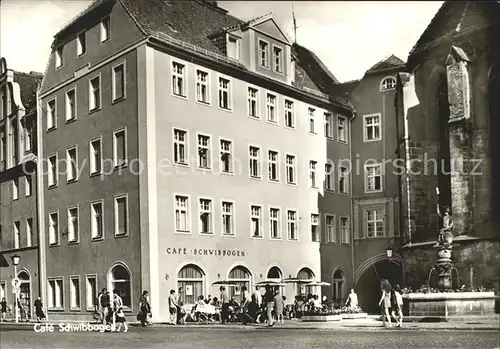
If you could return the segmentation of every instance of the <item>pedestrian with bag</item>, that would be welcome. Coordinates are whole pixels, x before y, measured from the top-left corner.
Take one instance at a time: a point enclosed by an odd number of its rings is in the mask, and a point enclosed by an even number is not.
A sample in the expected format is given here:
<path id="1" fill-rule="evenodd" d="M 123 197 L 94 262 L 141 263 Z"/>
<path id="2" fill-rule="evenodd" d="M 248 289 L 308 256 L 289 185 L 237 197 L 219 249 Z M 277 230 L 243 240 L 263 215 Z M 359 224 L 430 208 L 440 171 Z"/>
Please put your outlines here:
<path id="1" fill-rule="evenodd" d="M 138 319 L 141 323 L 142 327 L 144 327 L 150 324 L 148 320 L 148 315 L 149 317 L 151 313 L 151 309 L 150 304 L 148 300 L 148 291 L 144 289 L 142 296 L 140 297 L 139 304 L 139 310 Z"/>

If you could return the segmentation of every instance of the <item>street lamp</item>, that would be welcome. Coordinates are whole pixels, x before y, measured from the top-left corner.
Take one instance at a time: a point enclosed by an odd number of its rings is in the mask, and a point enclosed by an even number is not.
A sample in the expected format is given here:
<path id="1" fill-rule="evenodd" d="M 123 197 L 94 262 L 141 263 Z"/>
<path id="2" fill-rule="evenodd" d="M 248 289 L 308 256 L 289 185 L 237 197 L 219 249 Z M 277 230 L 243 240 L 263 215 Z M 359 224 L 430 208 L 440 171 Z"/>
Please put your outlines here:
<path id="1" fill-rule="evenodd" d="M 17 278 L 17 266 L 19 265 L 20 261 L 20 256 L 16 255 L 12 255 L 14 256 L 11 256 L 12 263 L 14 266 L 14 278 Z M 18 299 L 19 295 L 17 290 L 16 289 L 15 300 L 15 322 L 18 323 L 19 319 L 19 309 Z"/>
<path id="2" fill-rule="evenodd" d="M 393 249 L 392 247 L 388 247 L 386 250 L 386 254 L 388 259 L 392 259 L 393 253 Z"/>

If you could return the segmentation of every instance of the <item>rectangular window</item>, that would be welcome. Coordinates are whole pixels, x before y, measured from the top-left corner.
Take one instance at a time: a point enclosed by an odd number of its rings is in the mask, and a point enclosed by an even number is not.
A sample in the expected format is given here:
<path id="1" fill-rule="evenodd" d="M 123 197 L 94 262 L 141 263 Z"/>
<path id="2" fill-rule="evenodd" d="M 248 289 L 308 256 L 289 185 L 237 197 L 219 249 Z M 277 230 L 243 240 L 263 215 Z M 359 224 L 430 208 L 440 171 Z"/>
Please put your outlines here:
<path id="1" fill-rule="evenodd" d="M 110 16 L 103 18 L 101 22 L 100 29 L 101 42 L 103 42 L 109 39 L 110 37 Z"/>
<path id="2" fill-rule="evenodd" d="M 333 139 L 332 119 L 332 115 L 329 113 L 324 113 L 324 134 L 326 138 Z"/>
<path id="3" fill-rule="evenodd" d="M 90 142 L 90 148 L 89 146 L 90 155 L 89 153 L 90 161 L 90 173 L 91 175 L 100 173 L 102 170 L 102 153 L 101 140 L 97 139 Z"/>
<path id="4" fill-rule="evenodd" d="M 279 153 L 275 151 L 269 150 L 268 153 L 268 170 L 269 180 L 274 181 L 279 181 Z"/>
<path id="5" fill-rule="evenodd" d="M 58 182 L 58 165 L 57 154 L 48 157 L 48 186 L 50 187 L 57 186 Z"/>
<path id="6" fill-rule="evenodd" d="M 382 210 L 372 209 L 366 211 L 366 229 L 367 233 L 366 236 L 370 238 L 371 237 L 379 237 L 384 236 L 384 216 Z"/>
<path id="7" fill-rule="evenodd" d="M 26 243 L 27 247 L 31 247 L 36 241 L 34 239 L 33 232 L 34 234 L 33 227 L 33 219 L 31 218 L 27 218 L 26 221 Z"/>
<path id="8" fill-rule="evenodd" d="M 231 105 L 231 87 L 230 80 L 220 77 L 219 78 L 219 88 L 218 92 L 219 96 L 219 107 L 223 109 L 231 110 L 232 106 Z"/>
<path id="9" fill-rule="evenodd" d="M 78 169 L 77 162 L 78 161 L 77 156 L 77 149 L 78 148 L 74 147 L 73 148 L 67 149 L 66 156 L 66 162 L 67 180 L 68 182 L 77 180 Z"/>
<path id="10" fill-rule="evenodd" d="M 251 229 L 252 237 L 263 237 L 262 224 L 262 210 L 261 206 L 252 205 L 251 208 Z"/>
<path id="11" fill-rule="evenodd" d="M 186 92 L 186 84 L 185 73 L 186 69 L 185 65 L 176 62 L 172 62 L 172 84 L 173 94 L 176 95 L 180 96 L 185 97 L 187 96 Z"/>
<path id="12" fill-rule="evenodd" d="M 113 138 L 113 162 L 115 168 L 119 167 L 123 167 L 127 165 L 128 160 L 127 151 L 127 134 L 126 129 L 121 129 L 123 130 L 114 131 Z"/>
<path id="13" fill-rule="evenodd" d="M 68 243 L 75 243 L 79 241 L 79 213 L 78 208 L 79 207 L 75 206 L 67 209 L 68 239 Z"/>
<path id="14" fill-rule="evenodd" d="M 266 42 L 261 40 L 260 39 L 258 43 L 259 47 L 259 65 L 266 68 L 269 68 L 269 63 L 268 54 L 269 44 Z"/>
<path id="15" fill-rule="evenodd" d="M 350 233 L 349 218 L 347 217 L 341 217 L 340 220 L 340 224 L 341 242 L 344 244 L 349 244 L 350 242 Z"/>
<path id="16" fill-rule="evenodd" d="M 56 99 L 52 99 L 52 100 L 47 102 L 47 130 L 50 130 L 56 128 L 56 120 L 57 122 L 56 113 Z"/>
<path id="17" fill-rule="evenodd" d="M 286 175 L 287 179 L 286 179 L 288 184 L 296 184 L 296 160 L 295 156 L 291 155 L 286 155 Z"/>
<path id="18" fill-rule="evenodd" d="M 231 202 L 222 202 L 222 219 L 223 235 L 233 235 L 235 234 L 234 230 L 233 203 Z"/>
<path id="19" fill-rule="evenodd" d="M 91 309 L 93 310 L 97 304 L 96 305 L 97 297 L 97 283 L 96 276 L 92 275 L 87 275 L 86 278 L 86 306 L 87 310 Z"/>
<path id="20" fill-rule="evenodd" d="M 176 231 L 183 232 L 189 232 L 189 201 L 188 197 L 184 196 L 176 195 L 175 198 L 175 211 L 176 227 Z"/>
<path id="21" fill-rule="evenodd" d="M 297 213 L 296 211 L 288 210 L 287 213 L 287 225 L 288 239 L 291 240 L 298 240 L 297 219 Z"/>
<path id="22" fill-rule="evenodd" d="M 101 93 L 100 76 L 97 76 L 89 80 L 89 111 L 93 111 L 99 109 L 101 106 Z"/>
<path id="23" fill-rule="evenodd" d="M 309 164 L 309 173 L 310 171 L 309 178 L 309 183 L 311 188 L 317 188 L 316 173 L 316 168 L 317 162 L 315 161 L 310 161 Z"/>
<path id="24" fill-rule="evenodd" d="M 174 129 L 174 163 L 180 164 L 187 165 L 187 132 L 182 130 L 176 129 Z"/>
<path id="25" fill-rule="evenodd" d="M 333 166 L 334 165 L 326 163 L 328 164 L 325 164 L 325 190 L 332 191 L 334 191 L 334 171 Z"/>
<path id="26" fill-rule="evenodd" d="M 309 124 L 309 133 L 315 134 L 316 133 L 315 126 L 315 109 L 311 108 L 308 108 Z"/>
<path id="27" fill-rule="evenodd" d="M 56 212 L 51 212 L 53 213 L 49 213 L 49 245 L 58 245 L 59 243 L 59 222 L 58 213 Z"/>
<path id="28" fill-rule="evenodd" d="M 91 203 L 91 239 L 95 240 L 103 238 L 104 227 L 103 212 L 103 202 L 101 201 Z"/>
<path id="29" fill-rule="evenodd" d="M 5 137 L 3 131 L 0 130 L 0 163 L 1 163 L 5 160 L 6 156 L 6 146 Z"/>
<path id="30" fill-rule="evenodd" d="M 371 165 L 365 165 L 365 192 L 378 192 L 382 190 L 382 183 L 381 164 L 375 164 Z"/>
<path id="31" fill-rule="evenodd" d="M 325 232 L 326 238 L 328 243 L 336 243 L 335 224 L 335 217 L 332 215 L 325 215 Z"/>
<path id="32" fill-rule="evenodd" d="M 64 309 L 64 296 L 63 279 L 48 279 L 48 291 L 47 289 L 48 297 L 48 309 Z"/>
<path id="33" fill-rule="evenodd" d="M 19 221 L 15 221 L 13 224 L 14 243 L 14 248 L 16 249 L 20 248 L 21 237 L 20 234 L 21 234 L 20 227 L 20 223 Z"/>
<path id="34" fill-rule="evenodd" d="M 79 56 L 85 53 L 86 51 L 86 32 L 82 32 L 78 34 L 77 39 L 77 56 Z"/>
<path id="35" fill-rule="evenodd" d="M 198 102 L 209 104 L 209 75 L 206 71 L 197 70 L 196 73 L 197 74 L 196 97 Z"/>
<path id="36" fill-rule="evenodd" d="M 283 71 L 283 50 L 279 47 L 273 46 L 273 54 L 274 70 L 279 73 L 282 73 Z"/>
<path id="37" fill-rule="evenodd" d="M 250 177 L 255 178 L 261 178 L 260 159 L 260 148 L 254 146 L 250 146 L 249 149 L 249 165 Z"/>
<path id="38" fill-rule="evenodd" d="M 204 169 L 210 169 L 211 167 L 210 141 L 210 137 L 205 135 L 198 135 L 198 167 Z"/>
<path id="39" fill-rule="evenodd" d="M 346 143 L 348 142 L 347 133 L 348 132 L 347 127 L 347 119 L 343 117 L 339 116 L 337 118 L 337 138 L 339 142 L 343 142 Z"/>
<path id="40" fill-rule="evenodd" d="M 70 305 L 71 309 L 79 310 L 80 308 L 80 280 L 79 276 L 74 276 L 70 277 Z"/>
<path id="41" fill-rule="evenodd" d="M 19 180 L 16 178 L 12 180 L 12 200 L 15 200 L 19 199 Z"/>
<path id="42" fill-rule="evenodd" d="M 347 167 L 340 166 L 339 171 L 339 193 L 346 194 L 350 193 L 349 192 L 349 173 Z"/>
<path id="43" fill-rule="evenodd" d="M 280 229 L 280 210 L 276 208 L 270 208 L 270 237 L 273 239 L 279 239 L 281 238 Z"/>
<path id="44" fill-rule="evenodd" d="M 238 39 L 231 37 L 229 37 L 228 40 L 227 49 L 227 53 L 228 57 L 238 60 L 239 58 L 239 46 Z"/>
<path id="45" fill-rule="evenodd" d="M 127 195 L 116 196 L 114 201 L 115 215 L 115 236 L 124 236 L 129 234 L 129 224 L 128 199 Z"/>
<path id="46" fill-rule="evenodd" d="M 125 67 L 125 62 L 113 67 L 112 71 L 113 75 L 112 79 L 113 83 L 112 88 L 113 102 L 121 99 L 125 98 L 125 84 L 126 80 Z"/>
<path id="47" fill-rule="evenodd" d="M 285 100 L 285 126 L 291 128 L 295 128 L 295 119 L 294 106 L 294 102 L 289 100 Z"/>
<path id="48" fill-rule="evenodd" d="M 0 281 L 0 299 L 6 298 L 7 302 L 8 301 L 7 294 L 6 286 L 6 282 L 2 281 L 1 283 Z"/>
<path id="49" fill-rule="evenodd" d="M 11 144 L 12 166 L 16 165 L 19 158 L 18 134 L 18 118 L 12 118 L 11 127 L 11 132 L 10 136 L 11 140 Z"/>
<path id="50" fill-rule="evenodd" d="M 381 129 L 380 114 L 375 114 L 377 115 L 365 115 L 364 118 L 364 140 L 365 142 L 370 141 L 376 141 L 381 140 Z"/>
<path id="51" fill-rule="evenodd" d="M 268 93 L 267 95 L 266 102 L 266 107 L 267 121 L 273 123 L 278 123 L 276 108 L 276 96 Z"/>
<path id="52" fill-rule="evenodd" d="M 232 142 L 227 140 L 220 140 L 220 151 L 221 167 L 221 171 L 224 173 L 232 173 L 233 169 Z"/>
<path id="53" fill-rule="evenodd" d="M 27 153 L 32 151 L 33 149 L 34 142 L 33 135 L 34 127 L 31 125 L 27 125 L 24 129 L 24 133 L 25 141 L 24 139 L 25 152 Z M 0 138 L 0 149 L 2 144 L 2 140 Z M 0 162 L 2 159 L 2 157 L 0 153 Z M 1 149 L 0 152 L 1 154 Z"/>
<path id="54" fill-rule="evenodd" d="M 249 116 L 256 118 L 259 118 L 259 113 L 258 94 L 258 90 L 254 88 L 250 87 L 248 87 L 248 110 Z"/>
<path id="55" fill-rule="evenodd" d="M 319 242 L 320 240 L 319 219 L 319 215 L 317 214 L 311 214 L 311 238 L 313 242 Z"/>
<path id="56" fill-rule="evenodd" d="M 56 68 L 58 68 L 62 66 L 64 62 L 63 57 L 63 50 L 64 46 L 62 45 L 58 47 L 57 47 L 55 51 L 55 64 Z"/>
<path id="57" fill-rule="evenodd" d="M 68 91 L 67 90 L 66 95 L 65 101 L 66 107 L 66 122 L 71 121 L 76 119 L 76 89 L 72 89 Z"/>
<path id="58" fill-rule="evenodd" d="M 199 228 L 200 233 L 205 234 L 214 234 L 213 227 L 213 219 L 212 204 L 212 200 L 208 199 L 199 199 L 199 210 L 200 208 L 199 217 Z"/>

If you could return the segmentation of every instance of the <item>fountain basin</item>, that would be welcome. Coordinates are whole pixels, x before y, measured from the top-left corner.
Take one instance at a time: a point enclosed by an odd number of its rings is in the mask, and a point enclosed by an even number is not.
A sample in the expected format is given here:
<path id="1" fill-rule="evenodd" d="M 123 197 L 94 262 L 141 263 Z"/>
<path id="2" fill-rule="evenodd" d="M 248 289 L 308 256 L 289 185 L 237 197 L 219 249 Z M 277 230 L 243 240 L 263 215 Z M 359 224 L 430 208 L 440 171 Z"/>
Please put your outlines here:
<path id="1" fill-rule="evenodd" d="M 495 314 L 495 301 L 496 297 L 494 292 L 439 292 L 437 293 L 412 293 L 403 295 L 403 311 L 404 315 L 414 318 L 449 320 L 472 316 L 489 316 Z"/>

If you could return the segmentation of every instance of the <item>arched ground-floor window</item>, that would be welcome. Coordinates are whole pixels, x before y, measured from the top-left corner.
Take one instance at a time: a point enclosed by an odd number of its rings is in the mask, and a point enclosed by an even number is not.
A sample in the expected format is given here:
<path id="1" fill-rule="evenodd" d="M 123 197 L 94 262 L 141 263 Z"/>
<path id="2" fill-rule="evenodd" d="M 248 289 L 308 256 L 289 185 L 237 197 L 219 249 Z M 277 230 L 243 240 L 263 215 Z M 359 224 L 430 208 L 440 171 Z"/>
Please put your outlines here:
<path id="1" fill-rule="evenodd" d="M 251 275 L 250 271 L 246 268 L 242 266 L 236 266 L 231 270 L 229 274 L 228 281 L 232 282 L 239 286 L 235 287 L 229 287 L 228 289 L 229 297 L 236 297 L 240 296 L 242 286 L 245 286 L 251 295 L 251 291 L 252 293 L 251 286 Z M 240 300 L 236 299 L 238 301 Z"/>
<path id="2" fill-rule="evenodd" d="M 279 281 L 281 281 L 282 277 L 282 272 L 279 267 L 274 266 L 270 268 L 267 274 L 267 279 Z"/>
<path id="3" fill-rule="evenodd" d="M 188 264 L 181 269 L 178 273 L 177 278 L 177 288 L 180 293 L 180 299 L 186 304 L 194 304 L 200 295 L 204 295 L 205 273 L 197 266 L 193 264 Z"/>
<path id="4" fill-rule="evenodd" d="M 344 290 L 345 286 L 345 282 L 344 275 L 342 271 L 343 270 L 336 270 L 334 274 L 333 275 L 332 281 L 333 293 L 333 299 L 338 302 L 342 305 L 344 300 L 345 300 L 345 292 Z"/>
<path id="5" fill-rule="evenodd" d="M 308 294 L 313 292 L 313 288 L 311 286 L 307 286 L 307 285 L 304 281 L 308 280 L 313 281 L 314 279 L 314 274 L 311 269 L 307 268 L 303 268 L 298 272 L 297 277 L 299 281 L 297 285 L 298 287 L 297 294 L 304 295 L 308 296 Z"/>
<path id="6" fill-rule="evenodd" d="M 108 281 L 111 288 L 109 291 L 110 293 L 114 290 L 117 290 L 123 301 L 123 305 L 126 307 L 131 308 L 132 293 L 131 286 L 131 275 L 127 267 L 121 264 L 117 264 L 112 267 L 108 275 Z"/>

